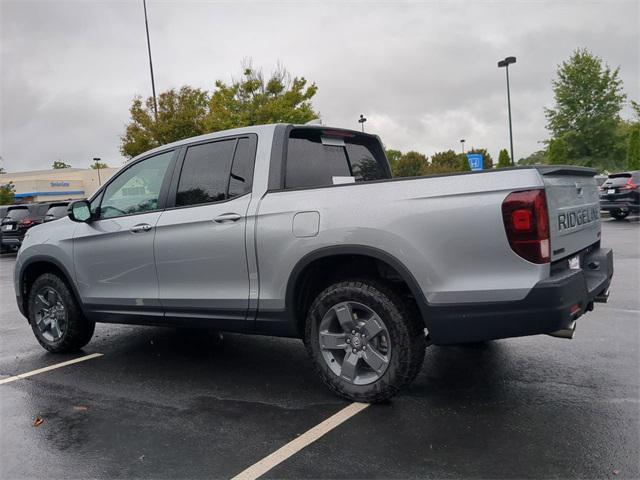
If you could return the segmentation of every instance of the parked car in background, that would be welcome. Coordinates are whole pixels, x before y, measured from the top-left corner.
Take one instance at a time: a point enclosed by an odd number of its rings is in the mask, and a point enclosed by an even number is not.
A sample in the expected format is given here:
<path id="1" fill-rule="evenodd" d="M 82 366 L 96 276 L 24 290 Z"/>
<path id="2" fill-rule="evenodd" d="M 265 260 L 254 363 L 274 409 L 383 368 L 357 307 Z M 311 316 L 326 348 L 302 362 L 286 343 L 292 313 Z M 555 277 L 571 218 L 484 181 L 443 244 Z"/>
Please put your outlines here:
<path id="1" fill-rule="evenodd" d="M 64 202 L 58 202 L 49 204 L 49 207 L 46 213 L 44 218 L 44 222 L 52 221 L 67 216 L 67 209 L 69 204 L 68 200 Z"/>
<path id="2" fill-rule="evenodd" d="M 640 212 L 640 171 L 631 171 L 611 174 L 605 182 L 600 186 L 600 202 L 601 210 L 608 212 L 611 216 L 617 220 L 621 220 L 628 216 L 631 212 L 636 213 Z"/>
<path id="3" fill-rule="evenodd" d="M 8 207 L 6 215 L 0 223 L 0 231 L 1 233 L 0 242 L 3 252 L 10 251 L 15 251 L 20 248 L 26 232 L 34 226 L 43 223 L 46 214 L 49 209 L 50 203 L 41 203 L 37 204 L 13 205 Z"/>
<path id="4" fill-rule="evenodd" d="M 9 206 L 5 205 L 1 206 L 0 207 L 0 221 L 5 217 L 8 210 Z"/>

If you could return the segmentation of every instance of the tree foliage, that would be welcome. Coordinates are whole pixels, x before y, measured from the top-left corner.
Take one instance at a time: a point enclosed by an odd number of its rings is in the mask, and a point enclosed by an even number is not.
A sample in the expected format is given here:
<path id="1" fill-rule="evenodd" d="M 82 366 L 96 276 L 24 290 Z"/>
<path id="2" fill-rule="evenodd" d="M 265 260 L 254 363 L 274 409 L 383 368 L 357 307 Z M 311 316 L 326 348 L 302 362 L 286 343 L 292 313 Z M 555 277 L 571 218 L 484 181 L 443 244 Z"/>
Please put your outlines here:
<path id="1" fill-rule="evenodd" d="M 131 118 L 121 139 L 120 152 L 130 158 L 160 145 L 202 134 L 228 129 L 253 125 L 283 122 L 288 123 L 305 123 L 319 116 L 312 108 L 311 100 L 317 92 L 316 84 L 308 84 L 304 77 L 291 77 L 287 70 L 280 66 L 270 77 L 265 78 L 261 70 L 256 70 L 247 62 L 240 80 L 232 80 L 230 85 L 218 79 L 212 92 L 188 86 L 184 86 L 178 90 L 172 89 L 162 93 L 158 98 L 158 115 L 155 119 L 152 96 L 144 100 L 140 97 L 134 98 L 130 111 Z"/>
<path id="2" fill-rule="evenodd" d="M 13 181 L 8 183 L 0 186 L 0 205 L 10 205 L 14 203 L 15 199 L 14 186 Z"/>
<path id="3" fill-rule="evenodd" d="M 71 168 L 73 167 L 69 164 L 68 164 L 61 160 L 55 160 L 52 165 L 52 169 L 58 169 Z"/>
<path id="4" fill-rule="evenodd" d="M 521 166 L 535 165 L 539 165 L 548 163 L 547 158 L 547 149 L 542 149 L 544 150 L 539 150 L 533 153 L 527 157 L 522 158 L 518 160 L 517 164 Z"/>
<path id="5" fill-rule="evenodd" d="M 427 165 L 427 158 L 424 154 L 414 151 L 409 151 L 401 156 L 401 158 L 396 162 L 392 171 L 394 177 L 411 177 L 423 175 L 423 172 Z"/>
<path id="6" fill-rule="evenodd" d="M 626 167 L 630 170 L 640 170 L 640 125 L 636 125 L 631 132 L 628 140 L 627 157 L 626 159 L 627 163 Z"/>
<path id="7" fill-rule="evenodd" d="M 446 151 L 434 153 L 431 157 L 431 161 L 423 173 L 425 174 L 451 173 L 471 170 L 470 169 L 466 155 L 459 154 L 450 149 Z"/>
<path id="8" fill-rule="evenodd" d="M 497 168 L 502 168 L 511 167 L 511 160 L 508 152 L 505 148 L 499 151 L 498 163 Z"/>
<path id="9" fill-rule="evenodd" d="M 104 162 L 95 162 L 91 164 L 90 168 L 93 169 L 104 169 L 109 168 L 108 164 Z"/>
<path id="10" fill-rule="evenodd" d="M 558 139 L 553 139 L 549 142 L 548 155 L 548 163 L 554 165 L 565 165 L 569 163 L 568 158 L 569 152 L 567 144 L 563 138 L 556 138 Z"/>
<path id="11" fill-rule="evenodd" d="M 617 132 L 620 119 L 619 114 L 627 96 L 622 91 L 622 81 L 619 77 L 619 68 L 612 69 L 599 58 L 585 49 L 576 49 L 568 60 L 559 65 L 556 79 L 552 82 L 555 100 L 555 107 L 545 110 L 547 125 L 554 139 L 562 139 L 565 143 L 568 163 L 602 168 L 617 162 L 616 156 L 621 153 L 615 148 L 619 143 Z"/>
<path id="12" fill-rule="evenodd" d="M 385 149 L 385 154 L 390 166 L 391 166 L 393 172 L 394 165 L 399 161 L 402 156 L 402 152 L 399 150 L 389 149 Z"/>

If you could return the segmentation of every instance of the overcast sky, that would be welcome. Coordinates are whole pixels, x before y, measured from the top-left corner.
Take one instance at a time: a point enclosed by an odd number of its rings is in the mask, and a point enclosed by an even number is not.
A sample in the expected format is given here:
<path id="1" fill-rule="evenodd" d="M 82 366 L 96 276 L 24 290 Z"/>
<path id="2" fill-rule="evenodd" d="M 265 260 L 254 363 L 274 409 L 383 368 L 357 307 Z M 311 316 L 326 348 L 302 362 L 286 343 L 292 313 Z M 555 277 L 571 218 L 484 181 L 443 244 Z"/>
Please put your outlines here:
<path id="1" fill-rule="evenodd" d="M 639 99 L 640 1 L 577 2 L 334 2 L 320 1 L 220 2 L 208 1 L 192 2 L 147 0 L 157 92 L 187 84 L 210 89 L 216 79 L 228 80 L 239 75 L 241 59 L 249 57 L 268 74 L 280 60 L 294 76 L 303 76 L 319 85 L 314 104 L 325 124 L 355 128 L 361 112 L 367 117 L 366 130 L 380 135 L 388 148 L 420 151 L 428 155 L 440 150 L 460 148 L 459 140 L 465 137 L 467 146 L 487 147 L 494 158 L 508 143 L 505 71 L 496 67 L 497 60 L 513 54 L 518 60 L 510 69 L 511 78 L 515 158 L 537 151 L 547 136 L 543 107 L 552 105 L 551 82 L 557 65 L 577 47 L 586 47 L 614 67 L 620 66 L 625 89 L 630 98 Z M 0 154 L 7 172 L 47 168 L 58 158 L 77 167 L 86 167 L 96 155 L 114 167 L 123 163 L 117 145 L 128 119 L 128 109 L 134 95 L 151 95 L 142 1 L 0 1 L 1 33 Z"/>

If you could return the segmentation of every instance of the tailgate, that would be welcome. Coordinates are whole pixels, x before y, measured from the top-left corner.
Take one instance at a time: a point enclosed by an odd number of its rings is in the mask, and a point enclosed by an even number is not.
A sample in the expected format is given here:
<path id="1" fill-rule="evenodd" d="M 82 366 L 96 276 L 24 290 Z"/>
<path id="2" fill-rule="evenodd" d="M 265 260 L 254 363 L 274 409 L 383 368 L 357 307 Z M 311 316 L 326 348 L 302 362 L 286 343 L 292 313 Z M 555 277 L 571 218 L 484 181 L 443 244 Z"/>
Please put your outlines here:
<path id="1" fill-rule="evenodd" d="M 559 166 L 557 167 L 542 167 L 538 169 L 544 181 L 549 213 L 550 228 L 551 260 L 554 261 L 579 251 L 599 241 L 601 228 L 600 221 L 599 190 L 595 179 L 596 170 L 580 167 L 571 167 Z"/>

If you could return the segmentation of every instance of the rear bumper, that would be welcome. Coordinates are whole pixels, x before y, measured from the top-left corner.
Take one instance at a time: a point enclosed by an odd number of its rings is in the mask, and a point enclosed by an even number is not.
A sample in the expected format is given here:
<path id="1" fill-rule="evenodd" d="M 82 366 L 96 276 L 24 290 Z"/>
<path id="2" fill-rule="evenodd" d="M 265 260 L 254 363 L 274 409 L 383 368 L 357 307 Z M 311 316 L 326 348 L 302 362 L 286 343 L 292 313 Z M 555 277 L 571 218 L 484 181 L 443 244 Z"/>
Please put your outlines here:
<path id="1" fill-rule="evenodd" d="M 502 338 L 525 336 L 550 333 L 566 328 L 577 318 L 593 308 L 593 301 L 606 301 L 606 297 L 613 273 L 613 253 L 611 249 L 596 248 L 582 256 L 582 270 L 562 270 L 535 285 L 527 296 L 522 300 L 510 302 L 500 302 L 435 306 L 429 306 L 429 333 L 434 344 L 447 344 L 473 342 Z"/>
<path id="2" fill-rule="evenodd" d="M 606 211 L 612 211 L 622 209 L 635 212 L 640 211 L 640 204 L 631 201 L 624 200 L 620 201 L 600 201 L 600 209 Z"/>

